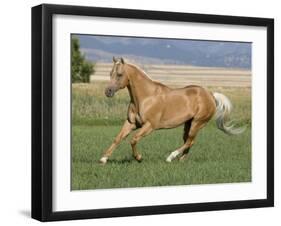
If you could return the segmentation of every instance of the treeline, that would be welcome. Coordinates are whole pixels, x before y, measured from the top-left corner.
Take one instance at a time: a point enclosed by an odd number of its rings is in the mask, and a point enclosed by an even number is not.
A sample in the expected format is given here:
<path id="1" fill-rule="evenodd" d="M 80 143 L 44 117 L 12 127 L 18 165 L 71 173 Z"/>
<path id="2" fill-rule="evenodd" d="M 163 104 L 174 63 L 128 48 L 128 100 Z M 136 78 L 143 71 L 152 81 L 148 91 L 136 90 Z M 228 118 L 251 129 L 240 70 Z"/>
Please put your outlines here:
<path id="1" fill-rule="evenodd" d="M 79 39 L 72 35 L 71 40 L 71 73 L 72 83 L 88 83 L 90 80 L 90 75 L 95 72 L 94 71 L 94 64 L 86 60 L 84 55 L 81 53 Z"/>

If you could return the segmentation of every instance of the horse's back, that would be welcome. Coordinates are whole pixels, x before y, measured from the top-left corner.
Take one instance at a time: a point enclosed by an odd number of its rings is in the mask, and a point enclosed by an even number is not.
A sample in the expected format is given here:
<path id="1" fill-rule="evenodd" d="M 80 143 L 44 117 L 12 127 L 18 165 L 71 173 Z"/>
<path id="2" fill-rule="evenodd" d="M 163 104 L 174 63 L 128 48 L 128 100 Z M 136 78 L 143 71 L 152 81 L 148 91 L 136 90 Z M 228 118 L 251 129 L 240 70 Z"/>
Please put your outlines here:
<path id="1" fill-rule="evenodd" d="M 202 97 L 207 97 L 209 100 L 209 97 L 212 101 L 213 100 L 213 96 L 211 92 L 205 88 L 201 86 L 197 85 L 189 85 L 182 88 L 184 90 L 185 94 L 190 96 L 194 95 L 198 95 Z"/>
<path id="2" fill-rule="evenodd" d="M 173 89 L 171 92 L 171 94 L 177 94 L 186 96 L 190 98 L 196 97 L 199 96 L 209 96 L 209 94 L 211 94 L 208 90 L 200 86 L 196 85 L 190 85 L 180 88 Z"/>
<path id="3" fill-rule="evenodd" d="M 203 115 L 207 117 L 211 116 L 215 113 L 216 105 L 215 100 L 212 93 L 204 87 L 196 85 L 189 85 L 182 88 L 174 89 L 171 94 L 171 96 L 180 96 L 184 97 L 185 101 L 181 103 L 187 105 L 189 110 L 193 112 L 198 114 L 198 117 L 201 117 Z"/>

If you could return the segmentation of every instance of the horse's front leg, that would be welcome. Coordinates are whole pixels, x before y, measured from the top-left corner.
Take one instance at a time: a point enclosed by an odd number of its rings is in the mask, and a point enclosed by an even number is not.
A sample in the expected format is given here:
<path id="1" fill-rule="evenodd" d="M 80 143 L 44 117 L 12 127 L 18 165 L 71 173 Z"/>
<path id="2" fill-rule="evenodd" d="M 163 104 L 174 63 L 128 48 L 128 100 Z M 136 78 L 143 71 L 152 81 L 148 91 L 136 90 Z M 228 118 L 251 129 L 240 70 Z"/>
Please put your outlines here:
<path id="1" fill-rule="evenodd" d="M 106 163 L 108 159 L 111 155 L 114 150 L 124 138 L 128 136 L 131 131 L 136 128 L 136 125 L 131 123 L 127 120 L 126 121 L 123 126 L 121 130 L 114 140 L 110 147 L 105 151 L 102 157 L 99 161 L 100 163 L 104 164 Z"/>
<path id="2" fill-rule="evenodd" d="M 150 123 L 148 122 L 147 121 L 133 137 L 131 141 L 131 144 L 134 158 L 138 161 L 140 162 L 142 158 L 142 157 L 138 152 L 136 148 L 136 145 L 139 140 L 143 137 L 147 135 L 153 131 L 153 129 Z"/>

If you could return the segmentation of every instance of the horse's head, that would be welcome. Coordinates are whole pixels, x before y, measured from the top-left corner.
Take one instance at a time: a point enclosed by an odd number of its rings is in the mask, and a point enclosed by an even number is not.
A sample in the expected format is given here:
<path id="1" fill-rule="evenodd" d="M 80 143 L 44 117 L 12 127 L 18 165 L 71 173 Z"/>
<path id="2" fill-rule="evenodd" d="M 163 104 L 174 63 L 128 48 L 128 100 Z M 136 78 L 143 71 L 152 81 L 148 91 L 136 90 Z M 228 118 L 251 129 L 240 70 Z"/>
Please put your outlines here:
<path id="1" fill-rule="evenodd" d="M 113 97 L 115 93 L 116 92 L 121 89 L 125 88 L 128 84 L 129 80 L 127 75 L 125 71 L 125 62 L 123 58 L 117 59 L 114 56 L 113 58 L 113 62 L 114 64 L 110 73 L 110 81 L 108 85 L 105 90 L 105 95 L 108 97 Z"/>

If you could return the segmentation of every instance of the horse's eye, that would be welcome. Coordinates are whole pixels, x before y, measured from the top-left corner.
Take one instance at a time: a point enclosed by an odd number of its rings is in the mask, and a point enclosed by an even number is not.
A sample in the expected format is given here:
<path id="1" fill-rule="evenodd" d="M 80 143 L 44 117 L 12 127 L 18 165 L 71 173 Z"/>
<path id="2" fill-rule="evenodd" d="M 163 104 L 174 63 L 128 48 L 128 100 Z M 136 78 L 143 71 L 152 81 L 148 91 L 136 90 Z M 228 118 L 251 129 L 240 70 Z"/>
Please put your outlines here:
<path id="1" fill-rule="evenodd" d="M 120 77 L 122 76 L 122 73 L 117 73 L 117 76 Z"/>

